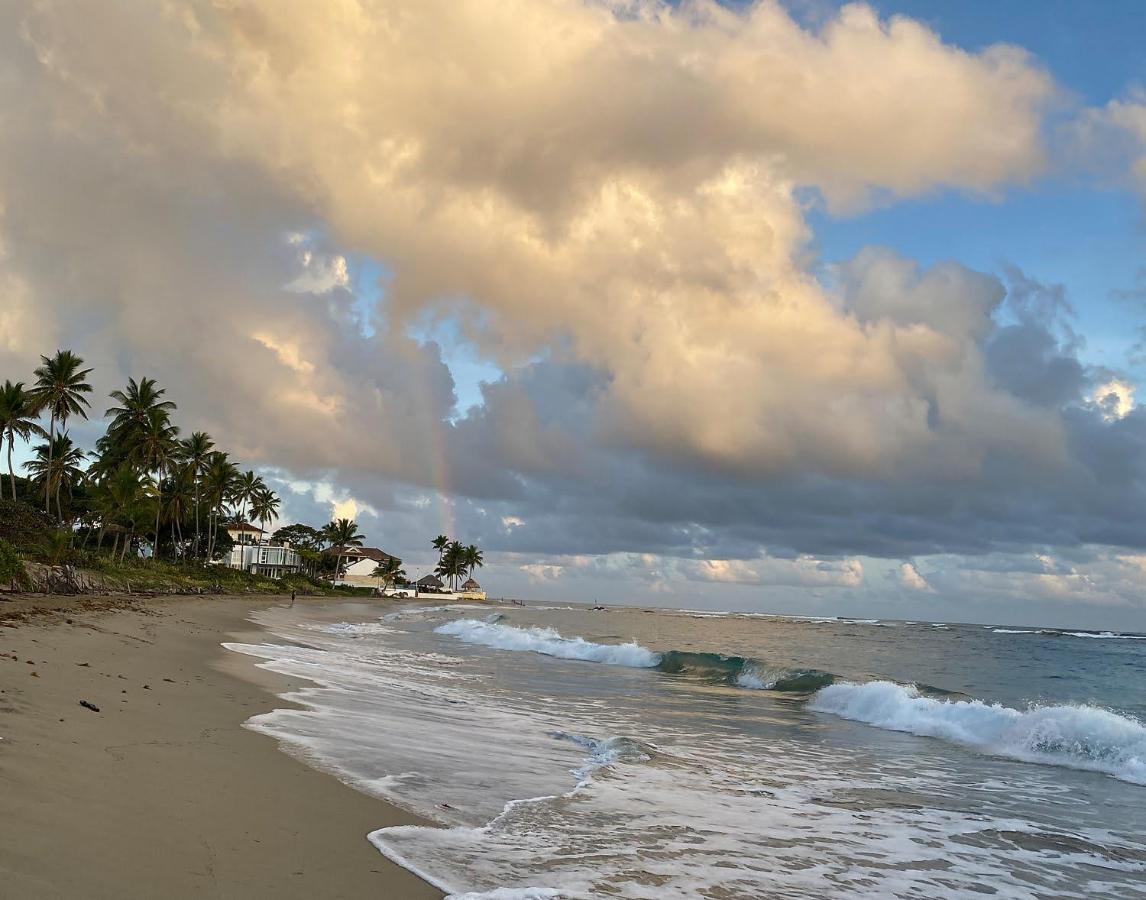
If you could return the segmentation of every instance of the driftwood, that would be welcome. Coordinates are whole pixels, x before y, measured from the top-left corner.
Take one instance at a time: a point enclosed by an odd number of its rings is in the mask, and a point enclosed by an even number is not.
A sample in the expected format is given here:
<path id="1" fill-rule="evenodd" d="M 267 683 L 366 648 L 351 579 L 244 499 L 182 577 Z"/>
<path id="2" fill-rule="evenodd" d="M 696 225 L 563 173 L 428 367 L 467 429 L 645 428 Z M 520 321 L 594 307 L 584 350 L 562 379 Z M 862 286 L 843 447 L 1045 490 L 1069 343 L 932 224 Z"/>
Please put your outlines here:
<path id="1" fill-rule="evenodd" d="M 53 566 L 34 565 L 26 567 L 30 590 L 34 592 L 53 594 L 83 594 L 95 592 L 97 588 L 93 582 L 76 571 L 74 567 L 69 565 Z"/>

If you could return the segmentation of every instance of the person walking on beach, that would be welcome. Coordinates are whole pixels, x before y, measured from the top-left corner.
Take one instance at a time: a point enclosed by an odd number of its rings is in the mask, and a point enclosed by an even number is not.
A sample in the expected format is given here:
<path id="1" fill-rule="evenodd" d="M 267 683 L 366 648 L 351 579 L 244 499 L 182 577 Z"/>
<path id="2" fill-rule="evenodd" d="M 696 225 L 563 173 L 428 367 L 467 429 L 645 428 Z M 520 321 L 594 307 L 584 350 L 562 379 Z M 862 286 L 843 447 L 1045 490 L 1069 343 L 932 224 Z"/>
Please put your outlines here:
<path id="1" fill-rule="evenodd" d="M 292 589 L 290 607 L 293 607 L 295 600 L 296 592 Z"/>

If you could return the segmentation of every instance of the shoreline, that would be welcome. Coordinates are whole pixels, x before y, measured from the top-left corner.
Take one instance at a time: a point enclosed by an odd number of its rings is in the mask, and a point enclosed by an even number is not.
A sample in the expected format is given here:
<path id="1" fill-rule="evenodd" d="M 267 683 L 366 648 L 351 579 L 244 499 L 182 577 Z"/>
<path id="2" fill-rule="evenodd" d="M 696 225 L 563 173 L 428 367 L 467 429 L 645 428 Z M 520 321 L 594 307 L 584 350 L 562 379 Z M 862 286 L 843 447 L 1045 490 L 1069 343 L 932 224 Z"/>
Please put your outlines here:
<path id="1" fill-rule="evenodd" d="M 303 684 L 264 670 L 219 646 L 224 641 L 266 637 L 247 617 L 254 610 L 283 603 L 282 596 L 179 596 L 171 597 L 34 597 L 0 603 L 0 883 L 21 898 L 75 897 L 105 898 L 223 896 L 437 898 L 442 893 L 378 853 L 366 835 L 387 826 L 435 824 L 359 791 L 281 751 L 273 739 L 241 726 L 251 716 L 288 703 L 277 696 Z M 342 598 L 302 597 L 296 604 L 328 604 Z"/>

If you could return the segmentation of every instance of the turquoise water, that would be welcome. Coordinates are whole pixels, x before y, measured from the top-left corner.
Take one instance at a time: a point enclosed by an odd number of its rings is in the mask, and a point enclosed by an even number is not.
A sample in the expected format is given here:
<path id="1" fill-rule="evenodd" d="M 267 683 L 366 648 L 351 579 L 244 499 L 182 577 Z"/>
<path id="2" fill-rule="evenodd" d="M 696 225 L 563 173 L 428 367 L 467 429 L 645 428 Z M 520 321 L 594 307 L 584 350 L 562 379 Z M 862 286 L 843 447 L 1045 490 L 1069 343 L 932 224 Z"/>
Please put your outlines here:
<path id="1" fill-rule="evenodd" d="M 230 645 L 272 669 L 313 683 L 293 698 L 305 707 L 257 716 L 249 726 L 279 738 L 285 749 L 357 786 L 439 821 L 443 827 L 383 829 L 369 836 L 380 851 L 460 897 L 960 897 L 1144 897 L 1146 893 L 1146 642 L 1145 636 L 921 623 L 827 620 L 626 609 L 344 606 L 321 610 L 274 610 L 258 617 L 271 634 L 262 645 Z"/>

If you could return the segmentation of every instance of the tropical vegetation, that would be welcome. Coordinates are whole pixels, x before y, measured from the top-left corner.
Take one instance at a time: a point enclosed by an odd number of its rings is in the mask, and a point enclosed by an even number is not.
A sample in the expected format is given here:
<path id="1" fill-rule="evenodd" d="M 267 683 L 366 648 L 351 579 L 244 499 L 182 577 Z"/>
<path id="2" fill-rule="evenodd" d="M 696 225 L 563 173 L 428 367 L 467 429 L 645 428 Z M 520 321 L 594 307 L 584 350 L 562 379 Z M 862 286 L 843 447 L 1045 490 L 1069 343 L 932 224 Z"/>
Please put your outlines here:
<path id="1" fill-rule="evenodd" d="M 104 417 L 108 425 L 89 449 L 78 445 L 68 423 L 88 417 L 92 402 L 91 368 L 75 352 L 60 349 L 52 356 L 43 356 L 30 381 L 5 380 L 0 387 L 0 453 L 7 464 L 7 492 L 0 472 L 0 538 L 4 551 L 0 582 L 7 580 L 16 556 L 30 555 L 50 565 L 80 560 L 89 568 L 130 567 L 133 581 L 149 566 L 156 575 L 150 581 L 166 584 L 175 570 L 190 573 L 201 569 L 214 585 L 223 574 L 222 567 L 203 568 L 227 554 L 233 544 L 227 529 L 245 525 L 262 537 L 278 517 L 282 502 L 255 469 L 244 468 L 205 431 L 195 431 L 184 437 L 176 420 L 178 405 L 153 377 L 129 378 L 122 388 L 111 391 Z M 274 530 L 271 541 L 288 544 L 299 553 L 305 568 L 304 579 L 338 581 L 349 549 L 362 547 L 365 539 L 354 520 L 341 517 L 318 529 L 297 522 Z M 435 572 L 454 587 L 484 564 L 480 549 L 439 534 L 431 543 L 439 554 Z M 387 586 L 405 583 L 406 574 L 399 559 L 388 556 L 372 573 Z M 24 477 L 18 477 L 12 462 L 17 445 L 25 447 Z"/>

